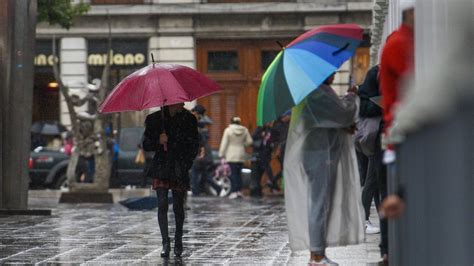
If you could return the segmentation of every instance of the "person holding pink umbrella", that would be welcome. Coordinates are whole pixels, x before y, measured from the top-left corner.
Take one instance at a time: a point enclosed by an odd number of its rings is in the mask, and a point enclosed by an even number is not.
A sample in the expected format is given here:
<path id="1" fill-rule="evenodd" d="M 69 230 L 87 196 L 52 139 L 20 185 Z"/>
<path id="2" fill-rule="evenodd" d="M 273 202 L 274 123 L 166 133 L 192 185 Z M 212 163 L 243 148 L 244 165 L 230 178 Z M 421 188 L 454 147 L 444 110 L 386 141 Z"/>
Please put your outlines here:
<path id="1" fill-rule="evenodd" d="M 189 171 L 198 152 L 199 144 L 199 137 L 197 127 L 197 120 L 189 111 L 183 108 L 185 104 L 180 103 L 164 107 L 162 111 L 155 112 L 147 116 L 145 123 L 146 127 L 144 135 L 143 147 L 145 151 L 154 151 L 155 155 L 147 171 L 146 176 L 151 176 L 153 179 L 152 187 L 156 192 L 158 200 L 158 221 L 162 238 L 163 248 L 161 254 L 162 257 L 168 257 L 171 249 L 168 228 L 168 191 L 171 190 L 173 195 L 173 208 L 176 226 L 174 242 L 174 252 L 177 257 L 181 256 L 183 249 L 182 237 L 185 214 L 184 209 L 184 200 L 186 194 L 190 189 Z"/>
<path id="2" fill-rule="evenodd" d="M 153 63 L 140 69 L 123 79 L 113 90 L 102 103 L 99 108 L 100 113 L 107 113 L 129 111 L 138 111 L 161 106 L 161 111 L 148 115 L 145 122 L 146 127 L 144 135 L 143 146 L 144 150 L 155 152 L 154 157 L 147 171 L 147 176 L 153 177 L 153 187 L 156 191 L 158 198 L 158 221 L 163 243 L 161 257 L 169 257 L 171 246 L 168 230 L 168 191 L 172 190 L 176 226 L 174 246 L 174 252 L 179 258 L 183 252 L 183 226 L 185 217 L 184 206 L 185 195 L 190 188 L 188 172 L 198 152 L 199 144 L 199 138 L 196 117 L 184 108 L 184 102 L 189 102 L 201 97 L 220 91 L 221 87 L 215 82 L 193 69 L 182 65 L 172 64 L 161 64 Z"/>

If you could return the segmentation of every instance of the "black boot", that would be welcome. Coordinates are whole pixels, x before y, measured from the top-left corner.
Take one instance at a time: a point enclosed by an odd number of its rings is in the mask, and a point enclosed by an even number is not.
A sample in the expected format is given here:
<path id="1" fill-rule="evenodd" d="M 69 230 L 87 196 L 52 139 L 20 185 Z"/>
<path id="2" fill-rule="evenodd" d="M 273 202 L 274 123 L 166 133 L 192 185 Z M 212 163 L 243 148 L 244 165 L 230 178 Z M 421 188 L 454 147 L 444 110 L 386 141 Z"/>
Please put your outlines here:
<path id="1" fill-rule="evenodd" d="M 176 256 L 176 257 L 180 257 L 183 252 L 183 245 L 182 240 L 183 232 L 183 228 L 185 216 L 184 205 L 186 194 L 182 192 L 173 191 L 173 208 L 175 216 L 176 229 L 175 234 L 174 252 Z"/>
<path id="2" fill-rule="evenodd" d="M 182 252 L 183 254 L 183 249 L 182 236 L 175 236 L 175 239 L 174 252 L 177 257 L 181 257 Z"/>
<path id="3" fill-rule="evenodd" d="M 171 249 L 170 238 L 168 238 L 162 241 L 162 250 L 160 256 L 163 257 L 169 257 Z"/>
<path id="4" fill-rule="evenodd" d="M 171 248 L 170 238 L 168 236 L 168 220 L 167 216 L 168 208 L 168 190 L 159 188 L 156 192 L 157 192 L 158 204 L 158 223 L 159 225 L 162 238 L 162 245 L 163 245 L 161 253 L 161 257 L 169 257 L 170 252 Z"/>

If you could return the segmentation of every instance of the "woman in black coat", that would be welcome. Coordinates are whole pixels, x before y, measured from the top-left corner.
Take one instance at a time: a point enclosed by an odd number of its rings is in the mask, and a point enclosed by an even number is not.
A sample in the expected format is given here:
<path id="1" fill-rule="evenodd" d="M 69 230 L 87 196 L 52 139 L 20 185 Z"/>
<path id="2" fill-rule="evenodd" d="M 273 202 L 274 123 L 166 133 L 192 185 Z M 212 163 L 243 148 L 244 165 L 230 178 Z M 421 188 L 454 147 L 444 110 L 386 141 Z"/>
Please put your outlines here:
<path id="1" fill-rule="evenodd" d="M 185 216 L 184 209 L 184 201 L 187 191 L 190 190 L 189 177 L 188 173 L 197 154 L 199 145 L 199 140 L 196 117 L 184 108 L 184 104 L 179 104 L 171 105 L 163 108 L 164 114 L 160 111 L 148 115 L 145 122 L 146 127 L 144 135 L 143 145 L 144 151 L 154 151 L 155 155 L 147 171 L 147 176 L 153 177 L 153 187 L 156 191 L 158 199 L 158 221 L 162 237 L 163 248 L 161 254 L 162 257 L 168 257 L 171 249 L 168 231 L 168 221 L 167 217 L 168 207 L 168 192 L 171 188 L 173 195 L 173 209 L 175 216 L 176 227 L 174 251 L 175 255 L 179 257 L 183 251 L 182 239 L 183 231 L 183 225 Z"/>

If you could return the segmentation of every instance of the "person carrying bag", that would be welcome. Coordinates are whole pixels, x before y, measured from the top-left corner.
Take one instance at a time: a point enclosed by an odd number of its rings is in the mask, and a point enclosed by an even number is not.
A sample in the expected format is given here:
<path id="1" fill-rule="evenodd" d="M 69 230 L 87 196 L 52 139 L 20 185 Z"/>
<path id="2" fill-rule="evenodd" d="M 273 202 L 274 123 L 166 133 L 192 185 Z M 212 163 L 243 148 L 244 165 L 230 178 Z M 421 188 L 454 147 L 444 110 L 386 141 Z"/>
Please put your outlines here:
<path id="1" fill-rule="evenodd" d="M 359 117 L 357 123 L 358 131 L 355 135 L 355 144 L 357 148 L 368 160 L 366 180 L 362 194 L 362 202 L 365 210 L 366 230 L 366 234 L 381 232 L 381 241 L 380 246 L 382 254 L 386 253 L 388 247 L 387 234 L 387 224 L 385 219 L 380 220 L 380 229 L 373 226 L 369 220 L 372 199 L 374 199 L 377 210 L 381 201 L 385 198 L 387 193 L 386 176 L 386 170 L 382 162 L 383 155 L 380 138 L 383 127 L 382 112 L 382 108 L 370 99 L 381 95 L 379 85 L 379 66 L 377 65 L 369 69 L 364 81 L 359 90 L 360 102 Z"/>

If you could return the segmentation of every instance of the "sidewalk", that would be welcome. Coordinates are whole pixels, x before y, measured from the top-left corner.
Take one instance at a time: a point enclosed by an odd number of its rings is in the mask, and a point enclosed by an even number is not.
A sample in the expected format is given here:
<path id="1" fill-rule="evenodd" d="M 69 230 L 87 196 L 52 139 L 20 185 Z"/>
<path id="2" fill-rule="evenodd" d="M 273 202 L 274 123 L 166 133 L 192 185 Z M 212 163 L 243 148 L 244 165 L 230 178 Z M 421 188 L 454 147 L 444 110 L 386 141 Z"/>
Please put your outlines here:
<path id="1" fill-rule="evenodd" d="M 80 205 L 66 204 L 56 204 L 59 193 L 50 192 L 32 191 L 29 200 L 31 208 L 52 208 L 54 214 L 50 217 L 38 216 L 20 216 L 0 217 L 0 264 L 17 263 L 37 263 L 41 264 L 58 263 L 93 265 L 113 264 L 126 265 L 131 264 L 140 265 L 147 264 L 152 265 L 173 263 L 197 265 L 210 263 L 220 265 L 306 265 L 308 258 L 308 253 L 295 254 L 292 256 L 288 246 L 286 222 L 283 197 L 273 197 L 256 200 L 252 199 L 232 200 L 209 197 L 189 198 L 184 240 L 185 250 L 182 260 L 176 262 L 172 255 L 168 262 L 160 258 L 161 238 L 157 224 L 156 211 L 130 211 L 118 204 L 84 204 Z M 368 235 L 366 243 L 349 247 L 329 248 L 328 256 L 342 265 L 370 265 L 379 260 L 378 243 L 380 235 Z M 139 191 L 132 192 L 127 194 L 143 193 Z M 374 216 L 371 221 L 377 222 Z M 174 231 L 172 224 L 170 231 Z"/>

